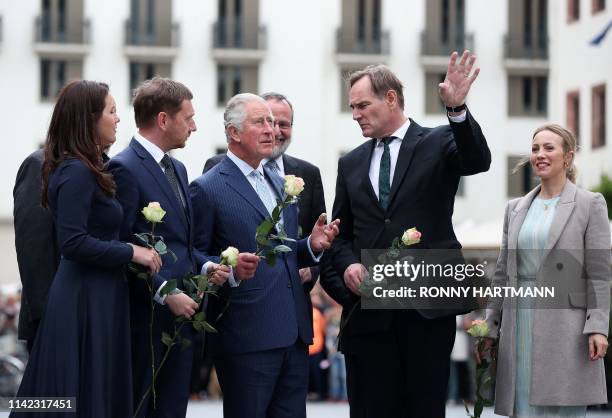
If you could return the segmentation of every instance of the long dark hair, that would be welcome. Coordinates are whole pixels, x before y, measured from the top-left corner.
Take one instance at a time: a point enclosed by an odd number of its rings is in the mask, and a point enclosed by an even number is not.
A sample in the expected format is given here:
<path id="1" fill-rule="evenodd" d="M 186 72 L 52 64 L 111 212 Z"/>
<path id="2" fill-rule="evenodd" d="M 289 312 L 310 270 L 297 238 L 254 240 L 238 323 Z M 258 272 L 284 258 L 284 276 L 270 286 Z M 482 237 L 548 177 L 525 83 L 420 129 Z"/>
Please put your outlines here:
<path id="1" fill-rule="evenodd" d="M 115 185 L 111 174 L 104 172 L 101 147 L 98 142 L 96 133 L 97 123 L 100 119 L 105 106 L 105 100 L 109 92 L 109 86 L 105 83 L 83 80 L 69 82 L 60 92 L 52 115 L 46 139 L 44 154 L 45 156 L 42 168 L 42 204 L 45 208 L 48 203 L 48 183 L 50 174 L 67 158 L 78 158 L 92 171 L 96 178 L 97 183 L 106 195 L 111 196 L 115 194 Z"/>

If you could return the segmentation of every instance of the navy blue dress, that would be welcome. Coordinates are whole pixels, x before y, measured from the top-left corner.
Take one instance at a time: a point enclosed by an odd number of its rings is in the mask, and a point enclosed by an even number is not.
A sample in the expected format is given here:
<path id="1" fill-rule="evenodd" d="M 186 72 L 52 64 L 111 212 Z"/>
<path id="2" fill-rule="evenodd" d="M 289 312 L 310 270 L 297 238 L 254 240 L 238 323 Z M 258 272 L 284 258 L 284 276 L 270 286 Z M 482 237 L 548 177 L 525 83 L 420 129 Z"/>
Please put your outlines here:
<path id="1" fill-rule="evenodd" d="M 47 307 L 17 396 L 76 397 L 78 413 L 21 413 L 15 416 L 19 418 L 40 416 L 45 418 L 56 417 L 120 418 L 132 416 L 133 409 L 131 368 L 128 291 L 124 268 L 132 258 L 133 250 L 128 244 L 117 241 L 123 211 L 116 199 L 106 196 L 98 185 L 92 172 L 79 159 L 68 159 L 57 168 L 50 178 L 48 190 L 49 202 L 56 224 L 58 243 L 62 257 L 49 293 Z"/>

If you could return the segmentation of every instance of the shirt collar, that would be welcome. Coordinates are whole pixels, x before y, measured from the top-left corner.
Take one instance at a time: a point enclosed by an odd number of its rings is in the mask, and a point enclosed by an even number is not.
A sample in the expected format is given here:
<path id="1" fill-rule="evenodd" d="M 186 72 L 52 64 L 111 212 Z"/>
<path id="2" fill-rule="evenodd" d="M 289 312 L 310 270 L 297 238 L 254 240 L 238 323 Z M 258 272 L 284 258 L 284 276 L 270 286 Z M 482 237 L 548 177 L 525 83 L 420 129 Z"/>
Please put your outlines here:
<path id="1" fill-rule="evenodd" d="M 229 159 L 236 164 L 244 176 L 248 176 L 254 171 L 253 167 L 241 159 L 228 149 L 226 154 Z M 263 176 L 264 174 L 262 163 L 260 162 L 259 166 L 255 169 Z"/>
<path id="2" fill-rule="evenodd" d="M 405 136 L 409 128 L 410 124 L 410 120 L 408 117 L 405 122 L 394 132 L 389 136 L 397 137 L 396 138 L 401 142 Z M 380 145 L 381 141 L 382 138 L 377 138 L 376 141 L 376 146 Z"/>
<path id="3" fill-rule="evenodd" d="M 160 163 L 165 154 L 159 147 L 143 136 L 137 131 L 134 135 L 134 139 L 145 148 L 145 149 L 153 158 L 157 164 L 161 164 Z"/>

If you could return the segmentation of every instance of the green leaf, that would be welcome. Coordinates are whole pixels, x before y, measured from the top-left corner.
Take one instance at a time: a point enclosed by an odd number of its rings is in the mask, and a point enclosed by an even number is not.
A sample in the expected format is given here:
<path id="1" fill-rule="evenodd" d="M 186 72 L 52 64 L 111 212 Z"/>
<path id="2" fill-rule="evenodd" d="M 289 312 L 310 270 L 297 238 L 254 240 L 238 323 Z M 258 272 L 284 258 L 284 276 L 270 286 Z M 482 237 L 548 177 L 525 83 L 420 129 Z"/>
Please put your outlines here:
<path id="1" fill-rule="evenodd" d="M 199 332 L 204 330 L 203 322 L 199 321 L 194 321 L 193 324 L 194 329 Z"/>
<path id="2" fill-rule="evenodd" d="M 183 349 L 185 349 L 191 346 L 191 344 L 192 344 L 190 340 L 186 338 L 183 338 L 181 341 L 182 350 Z"/>
<path id="3" fill-rule="evenodd" d="M 195 320 L 193 321 L 204 321 L 206 318 L 206 316 L 204 312 L 198 312 L 198 313 L 194 315 L 193 319 Z"/>
<path id="4" fill-rule="evenodd" d="M 283 237 L 279 237 L 279 240 L 282 242 L 286 242 L 284 241 L 291 242 L 296 242 L 296 240 L 292 238 L 287 237 L 289 236 L 285 236 Z"/>
<path id="5" fill-rule="evenodd" d="M 399 248 L 400 241 L 399 237 L 395 237 L 392 242 L 391 247 L 396 249 Z"/>
<path id="6" fill-rule="evenodd" d="M 271 241 L 268 240 L 267 236 L 258 236 L 260 235 L 256 236 L 256 242 L 260 245 L 266 247 L 268 247 L 272 245 Z"/>
<path id="7" fill-rule="evenodd" d="M 481 400 L 477 400 L 474 407 L 474 417 L 480 417 L 482 413 L 484 405 L 483 404 Z"/>
<path id="8" fill-rule="evenodd" d="M 281 208 L 277 205 L 274 209 L 272 213 L 272 218 L 274 219 L 278 219 L 280 216 Z"/>
<path id="9" fill-rule="evenodd" d="M 163 255 L 167 253 L 167 248 L 166 244 L 162 241 L 160 240 L 155 243 L 154 249 L 161 255 Z"/>
<path id="10" fill-rule="evenodd" d="M 169 294 L 175 290 L 177 289 L 177 280 L 175 279 L 171 279 L 173 280 L 168 280 L 167 282 L 160 291 L 160 296 L 162 297 Z"/>
<path id="11" fill-rule="evenodd" d="M 170 348 L 174 343 L 173 339 L 172 338 L 168 333 L 164 332 L 162 334 L 162 343 L 168 347 Z"/>
<path id="12" fill-rule="evenodd" d="M 136 277 L 143 280 L 148 280 L 150 276 L 149 275 L 148 273 L 141 272 L 137 274 Z"/>
<path id="13" fill-rule="evenodd" d="M 256 236 L 262 236 L 267 237 L 270 232 L 273 228 L 274 224 L 271 219 L 268 218 L 258 226 L 256 230 Z"/>
<path id="14" fill-rule="evenodd" d="M 484 390 L 488 390 L 492 385 L 493 381 L 491 377 L 489 375 L 483 382 L 481 386 L 481 389 Z"/>
<path id="15" fill-rule="evenodd" d="M 207 290 L 209 286 L 207 277 L 203 276 L 197 276 L 197 290 L 201 292 L 205 291 Z"/>
<path id="16" fill-rule="evenodd" d="M 270 267 L 274 267 L 276 263 L 276 257 L 274 252 L 271 251 L 267 253 L 265 257 L 266 261 L 266 262 Z"/>
<path id="17" fill-rule="evenodd" d="M 207 332 L 214 333 L 218 333 L 218 331 L 211 325 L 207 322 L 203 321 L 205 322 L 202 322 L 204 328 Z"/>
<path id="18" fill-rule="evenodd" d="M 289 247 L 285 245 L 279 245 L 275 247 L 274 246 L 273 252 L 276 253 L 287 253 L 292 251 L 293 250 Z"/>

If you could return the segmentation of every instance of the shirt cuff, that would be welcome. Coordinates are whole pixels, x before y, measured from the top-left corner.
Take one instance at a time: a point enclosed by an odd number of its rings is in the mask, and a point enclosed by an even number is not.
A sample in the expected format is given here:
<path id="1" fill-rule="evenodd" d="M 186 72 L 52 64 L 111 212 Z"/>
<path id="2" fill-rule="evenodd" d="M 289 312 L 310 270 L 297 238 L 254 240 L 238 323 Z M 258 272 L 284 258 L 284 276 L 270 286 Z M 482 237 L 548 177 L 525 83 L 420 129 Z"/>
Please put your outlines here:
<path id="1" fill-rule="evenodd" d="M 237 287 L 241 284 L 241 279 L 236 279 L 233 274 L 233 269 L 230 265 L 230 271 L 229 276 L 227 281 L 231 287 Z M 202 277 L 207 275 L 208 266 L 213 262 L 209 261 L 202 266 L 201 273 Z"/>
<path id="2" fill-rule="evenodd" d="M 315 256 L 315 255 L 312 250 L 310 242 L 311 237 L 309 236 L 307 240 L 307 247 L 311 256 L 314 261 L 318 263 L 321 259 L 324 253 L 324 251 L 321 251 L 318 256 Z"/>
<path id="3" fill-rule="evenodd" d="M 154 296 L 154 300 L 158 303 L 162 305 L 165 305 L 165 299 L 167 295 L 161 296 L 160 293 L 164 286 L 166 285 L 167 281 L 164 281 L 158 289 L 155 295 Z"/>
<path id="4" fill-rule="evenodd" d="M 467 117 L 467 112 L 465 109 L 461 114 L 454 116 L 452 116 L 448 115 L 448 117 L 452 122 L 457 123 L 461 123 L 465 121 Z"/>

